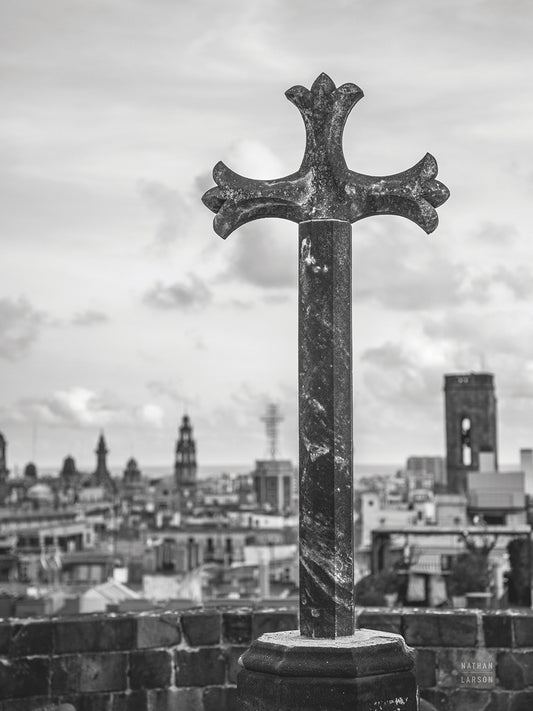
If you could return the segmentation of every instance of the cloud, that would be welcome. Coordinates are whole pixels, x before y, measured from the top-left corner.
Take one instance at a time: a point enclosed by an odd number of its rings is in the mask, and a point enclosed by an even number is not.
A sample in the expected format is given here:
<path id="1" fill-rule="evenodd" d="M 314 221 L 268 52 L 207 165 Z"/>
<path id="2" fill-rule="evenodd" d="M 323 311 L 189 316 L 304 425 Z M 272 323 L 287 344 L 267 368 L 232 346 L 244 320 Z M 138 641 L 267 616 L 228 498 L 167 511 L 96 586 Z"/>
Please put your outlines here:
<path id="1" fill-rule="evenodd" d="M 58 390 L 45 397 L 24 398 L 10 406 L 4 406 L 1 413 L 3 420 L 14 423 L 37 423 L 50 426 L 83 428 L 92 427 L 100 427 L 117 424 L 122 425 L 146 424 L 159 429 L 162 425 L 164 412 L 157 404 L 147 403 L 137 406 L 133 406 L 120 400 L 113 393 L 99 393 L 81 386 L 75 386 L 64 390 Z"/>
<path id="2" fill-rule="evenodd" d="M 367 349 L 361 354 L 361 362 L 366 366 L 364 370 L 364 381 L 369 392 L 379 399 L 388 403 L 399 409 L 408 403 L 424 408 L 435 396 L 439 389 L 445 362 L 439 358 L 419 352 L 415 353 L 400 344 L 391 342 L 386 342 L 379 346 Z"/>
<path id="3" fill-rule="evenodd" d="M 281 220 L 260 220 L 240 228 L 238 233 L 231 235 L 229 239 L 234 239 L 236 243 L 224 276 L 264 289 L 294 288 L 297 284 L 297 227 L 291 223 L 289 231 Z M 292 235 L 286 232 L 292 231 Z"/>
<path id="4" fill-rule="evenodd" d="M 204 307 L 212 300 L 212 294 L 208 287 L 195 275 L 189 273 L 187 282 L 165 285 L 158 281 L 151 289 L 146 292 L 143 298 L 144 303 L 149 306 L 158 309 L 166 310 L 175 309 L 187 309 Z"/>
<path id="5" fill-rule="evenodd" d="M 189 203 L 179 191 L 172 189 L 157 181 L 144 181 L 140 183 L 140 193 L 148 204 L 160 214 L 160 221 L 155 234 L 155 244 L 160 247 L 164 247 L 174 243 L 186 235 L 187 221 L 190 210 Z"/>
<path id="6" fill-rule="evenodd" d="M 410 311 L 436 308 L 459 304 L 463 300 L 467 271 L 463 265 L 453 262 L 438 243 L 420 234 L 413 235 L 411 225 L 405 226 L 399 218 L 384 218 L 373 218 L 372 223 L 357 225 L 358 233 L 354 242 L 354 298 L 358 301 L 371 300 L 389 309 Z"/>
<path id="7" fill-rule="evenodd" d="M 86 388 L 77 386 L 66 390 L 59 390 L 46 397 L 32 398 L 23 398 L 9 409 L 9 418 L 18 422 L 37 422 L 48 425 L 69 426 L 81 427 L 86 426 L 103 426 L 113 421 L 117 411 L 117 405 L 107 401 L 101 396 Z"/>
<path id="8" fill-rule="evenodd" d="M 0 299 L 0 357 L 10 361 L 14 361 L 26 355 L 39 334 L 40 328 L 44 320 L 44 314 L 34 308 L 27 299 L 22 297 L 15 301 L 6 298 Z"/>
<path id="9" fill-rule="evenodd" d="M 164 421 L 164 413 L 163 409 L 159 406 L 153 403 L 149 403 L 142 406 L 140 410 L 141 417 L 147 424 L 156 428 L 162 428 Z"/>
<path id="10" fill-rule="evenodd" d="M 94 310 L 85 310 L 87 311 L 78 312 L 73 316 L 71 321 L 72 325 L 83 327 L 87 326 L 91 326 L 106 322 L 110 319 L 102 312 Z"/>
<path id="11" fill-rule="evenodd" d="M 478 354 L 477 362 L 482 354 L 490 359 L 496 354 L 502 354 L 520 353 L 526 356 L 530 351 L 530 344 L 533 338 L 533 325 L 528 314 L 512 309 L 496 309 L 490 312 L 473 309 L 453 311 L 424 319 L 422 325 L 424 334 L 434 341 L 453 343 L 458 352 L 464 353 L 468 351 Z"/>
<path id="12" fill-rule="evenodd" d="M 165 397 L 170 399 L 171 401 L 176 402 L 184 403 L 185 399 L 184 395 L 179 391 L 173 383 L 155 380 L 147 382 L 146 386 L 149 392 L 155 397 Z"/>
<path id="13" fill-rule="evenodd" d="M 476 240 L 487 246 L 492 245 L 499 247 L 512 243 L 518 235 L 518 231 L 514 225 L 506 223 L 496 223 L 485 221 L 473 233 Z"/>
<path id="14" fill-rule="evenodd" d="M 491 271 L 480 275 L 472 279 L 469 289 L 469 297 L 480 303 L 485 303 L 490 296 L 494 299 L 498 299 L 506 295 L 510 295 L 519 301 L 528 300 L 533 294 L 533 275 L 530 269 L 521 265 L 517 265 L 513 269 L 503 266 L 498 267 Z M 502 288 L 504 293 L 501 295 Z"/>

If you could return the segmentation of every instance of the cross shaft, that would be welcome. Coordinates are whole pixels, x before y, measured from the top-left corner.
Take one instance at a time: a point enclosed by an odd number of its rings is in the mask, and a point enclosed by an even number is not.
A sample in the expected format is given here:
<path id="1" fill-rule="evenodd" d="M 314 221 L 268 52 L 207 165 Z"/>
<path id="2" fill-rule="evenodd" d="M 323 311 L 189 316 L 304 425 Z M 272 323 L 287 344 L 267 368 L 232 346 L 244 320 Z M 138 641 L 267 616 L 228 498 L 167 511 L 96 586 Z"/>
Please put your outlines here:
<path id="1" fill-rule="evenodd" d="M 348 170 L 342 151 L 342 134 L 348 114 L 363 94 L 355 84 L 345 84 L 337 88 L 327 75 L 321 73 L 310 90 L 297 85 L 285 93 L 301 112 L 306 131 L 306 146 L 300 169 L 291 175 L 273 180 L 254 180 L 237 175 L 221 162 L 215 166 L 213 173 L 216 186 L 204 194 L 203 201 L 215 214 L 214 229 L 223 239 L 244 223 L 263 217 L 278 217 L 299 223 L 299 444 L 300 522 L 300 632 L 302 636 L 328 638 L 350 635 L 354 632 L 354 586 L 353 571 L 354 547 L 353 490 L 351 283 L 351 223 L 373 215 L 392 214 L 409 218 L 430 234 L 438 224 L 436 209 L 449 197 L 448 189 L 436 179 L 437 167 L 435 159 L 428 154 L 413 167 L 401 173 L 384 177 L 367 176 Z"/>

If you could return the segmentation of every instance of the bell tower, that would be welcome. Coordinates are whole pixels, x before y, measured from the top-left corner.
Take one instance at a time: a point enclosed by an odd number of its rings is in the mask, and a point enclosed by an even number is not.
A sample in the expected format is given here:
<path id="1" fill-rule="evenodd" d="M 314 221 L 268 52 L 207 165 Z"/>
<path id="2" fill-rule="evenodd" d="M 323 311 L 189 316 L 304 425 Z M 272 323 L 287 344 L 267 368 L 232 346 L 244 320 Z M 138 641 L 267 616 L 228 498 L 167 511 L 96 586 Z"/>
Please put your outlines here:
<path id="1" fill-rule="evenodd" d="M 478 471 L 480 467 L 480 453 L 491 453 L 494 464 L 494 470 L 498 470 L 497 445 L 497 403 L 494 387 L 494 375 L 489 373 L 446 374 L 444 383 L 445 403 L 447 471 L 447 487 L 449 493 L 465 494 L 468 471 Z"/>
<path id="2" fill-rule="evenodd" d="M 7 447 L 7 443 L 4 436 L 0 431 L 0 481 L 5 481 L 9 475 L 9 471 L 7 467 L 7 457 L 6 453 Z"/>
<path id="3" fill-rule="evenodd" d="M 192 506 L 192 501 L 196 488 L 197 467 L 196 456 L 196 444 L 193 436 L 193 432 L 189 417 L 185 414 L 182 419 L 182 422 L 179 428 L 179 436 L 176 445 L 175 462 L 174 469 L 175 485 L 181 496 L 182 501 L 187 509 L 186 501 L 189 500 Z"/>
<path id="4" fill-rule="evenodd" d="M 101 486 L 111 491 L 114 491 L 115 486 L 107 466 L 107 455 L 109 451 L 106 444 L 104 436 L 102 431 L 99 437 L 95 452 L 97 460 L 96 465 L 96 469 L 91 477 L 91 484 L 94 486 Z"/>

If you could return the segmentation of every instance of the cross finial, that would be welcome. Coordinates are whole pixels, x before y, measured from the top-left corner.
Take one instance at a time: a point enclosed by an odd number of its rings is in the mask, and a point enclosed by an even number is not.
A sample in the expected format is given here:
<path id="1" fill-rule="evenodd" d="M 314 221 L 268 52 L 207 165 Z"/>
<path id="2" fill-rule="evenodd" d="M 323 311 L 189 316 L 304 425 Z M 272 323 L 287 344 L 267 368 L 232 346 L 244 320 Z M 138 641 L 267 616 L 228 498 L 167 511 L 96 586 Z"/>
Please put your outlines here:
<path id="1" fill-rule="evenodd" d="M 436 179 L 438 165 L 432 155 L 427 154 L 413 167 L 401 173 L 383 177 L 368 176 L 349 170 L 343 156 L 342 141 L 344 125 L 351 110 L 363 95 L 361 89 L 353 83 L 344 84 L 337 88 L 329 76 L 323 73 L 315 81 L 310 90 L 302 86 L 294 86 L 286 92 L 286 97 L 300 110 L 306 130 L 306 147 L 300 168 L 293 174 L 274 180 L 255 180 L 238 175 L 220 161 L 214 168 L 213 176 L 217 186 L 206 192 L 202 198 L 205 205 L 215 213 L 214 230 L 224 239 L 238 227 L 250 221 L 264 217 L 279 217 L 299 223 L 307 220 L 336 219 L 352 223 L 372 215 L 387 214 L 403 216 L 413 221 L 428 233 L 432 232 L 438 224 L 436 209 L 449 198 L 449 189 Z"/>

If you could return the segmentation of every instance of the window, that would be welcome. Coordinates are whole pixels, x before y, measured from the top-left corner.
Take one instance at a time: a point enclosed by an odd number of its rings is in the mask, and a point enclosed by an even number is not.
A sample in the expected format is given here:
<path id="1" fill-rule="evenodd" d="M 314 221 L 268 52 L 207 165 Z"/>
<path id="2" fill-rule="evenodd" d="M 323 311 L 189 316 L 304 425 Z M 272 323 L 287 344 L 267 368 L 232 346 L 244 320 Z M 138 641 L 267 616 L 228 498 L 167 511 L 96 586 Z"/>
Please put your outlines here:
<path id="1" fill-rule="evenodd" d="M 471 433 L 471 422 L 469 417 L 465 416 L 461 418 L 461 437 L 462 459 L 462 464 L 465 466 L 471 466 L 472 462 Z"/>

